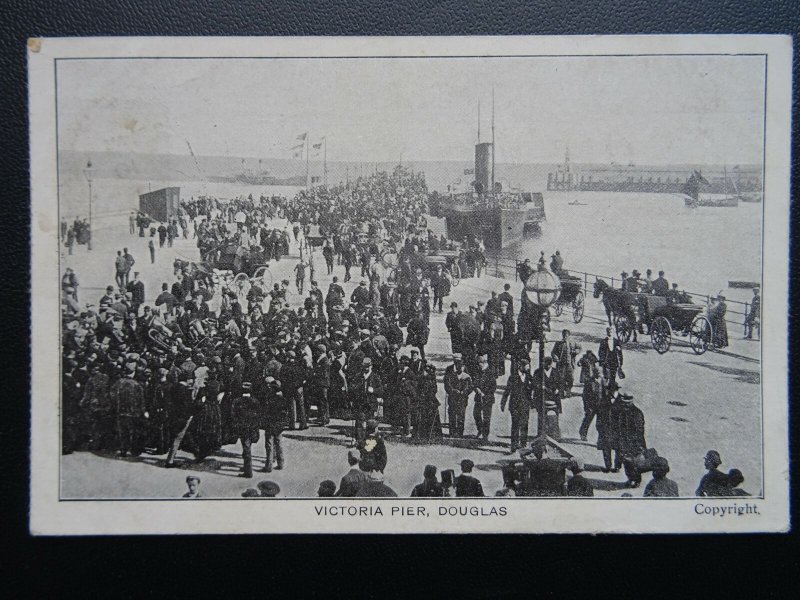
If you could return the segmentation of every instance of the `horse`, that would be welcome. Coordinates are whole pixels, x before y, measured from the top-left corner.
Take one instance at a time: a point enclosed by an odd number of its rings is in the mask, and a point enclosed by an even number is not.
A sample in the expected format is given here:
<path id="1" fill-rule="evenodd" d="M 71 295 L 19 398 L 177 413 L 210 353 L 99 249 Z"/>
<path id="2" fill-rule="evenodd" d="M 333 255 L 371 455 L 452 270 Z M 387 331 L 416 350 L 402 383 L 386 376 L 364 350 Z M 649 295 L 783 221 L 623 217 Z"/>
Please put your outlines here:
<path id="1" fill-rule="evenodd" d="M 630 324 L 632 331 L 634 342 L 637 338 L 637 320 L 632 299 L 631 294 L 623 290 L 613 288 L 604 281 L 600 279 L 596 279 L 593 289 L 593 298 L 600 298 L 602 295 L 602 300 L 606 313 L 609 327 L 620 317 L 625 317 Z"/>

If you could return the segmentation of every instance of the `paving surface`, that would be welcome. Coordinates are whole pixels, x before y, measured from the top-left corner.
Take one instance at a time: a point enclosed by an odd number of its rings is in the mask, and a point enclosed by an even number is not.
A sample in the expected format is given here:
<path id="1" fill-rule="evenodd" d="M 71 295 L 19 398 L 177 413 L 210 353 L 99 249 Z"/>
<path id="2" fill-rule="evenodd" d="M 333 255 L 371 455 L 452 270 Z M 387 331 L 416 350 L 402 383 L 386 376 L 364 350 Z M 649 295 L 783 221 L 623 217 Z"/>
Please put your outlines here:
<path id="1" fill-rule="evenodd" d="M 731 345 L 727 349 L 698 356 L 678 337 L 669 352 L 660 356 L 652 347 L 647 336 L 625 347 L 625 388 L 645 414 L 647 444 L 671 461 L 670 477 L 678 483 L 682 495 L 692 495 L 703 472 L 703 456 L 708 449 L 717 449 L 723 457 L 722 469 L 739 468 L 747 479 L 741 487 L 753 494 L 761 494 L 762 456 L 759 342 L 741 339 L 741 331 L 730 330 Z M 346 459 L 348 422 L 333 420 L 331 426 L 284 433 L 285 469 L 247 481 L 237 477 L 241 464 L 239 445 L 227 446 L 201 464 L 186 463 L 179 469 L 161 469 L 165 457 L 146 455 L 128 460 L 81 451 L 62 457 L 62 498 L 175 498 L 185 491 L 184 477 L 190 472 L 201 476 L 203 493 L 208 497 L 234 497 L 263 478 L 279 482 L 282 496 L 314 496 L 319 482 L 327 478 L 336 481 L 348 470 Z M 115 251 L 127 247 L 134 257 L 150 302 L 159 293 L 162 282 L 173 283 L 172 264 L 176 257 L 195 261 L 199 255 L 192 239 L 178 239 L 172 248 L 156 248 L 156 261 L 150 265 L 147 238 L 129 235 L 127 212 L 96 219 L 93 251 L 77 245 L 72 256 L 62 250 L 61 269 L 71 266 L 80 280 L 80 302 L 98 303 L 106 285 L 113 284 Z M 466 439 L 447 439 L 441 444 L 415 445 L 398 438 L 387 438 L 389 459 L 385 481 L 403 497 L 420 481 L 425 464 L 455 469 L 462 458 L 471 458 L 488 495 L 503 485 L 498 460 L 505 457 L 509 443 L 510 416 L 500 412 L 498 400 L 495 405 L 489 442 L 476 442 L 471 401 L 467 411 Z M 626 491 L 624 473 L 602 474 L 602 455 L 595 447 L 596 433 L 592 425 L 587 443 L 579 440 L 577 431 L 583 415 L 579 385 L 565 402 L 560 422 L 564 448 L 586 461 L 586 476 L 594 483 L 596 496 L 619 496 Z M 553 320 L 551 337 L 557 340 L 563 327 L 569 327 L 584 350 L 591 348 L 595 353 L 606 323 L 602 305 L 589 294 L 582 323 L 574 324 L 568 311 Z M 522 289 L 519 282 L 487 277 L 462 280 L 449 297 L 463 306 L 489 297 L 491 290 L 502 291 L 502 284 L 510 282 L 515 299 Z M 448 364 L 450 345 L 443 315 L 431 314 L 431 339 L 425 351 L 439 369 Z M 270 265 L 274 281 L 293 280 L 292 271 L 298 259 L 298 247 L 293 243 L 289 256 Z M 314 255 L 321 290 L 326 291 L 332 277 L 325 274 L 323 257 Z M 254 451 L 256 469 L 263 465 L 264 448 L 263 439 Z M 343 286 L 348 294 L 357 284 L 358 277 Z M 333 272 L 343 281 L 344 268 L 337 265 Z M 294 292 L 288 296 L 294 306 L 299 296 Z M 444 404 L 444 393 L 440 383 L 440 403 Z M 533 412 L 530 431 L 536 428 Z M 539 359 L 534 348 L 533 365 Z M 506 378 L 497 381 L 502 390 Z M 641 496 L 640 489 L 629 492 Z"/>

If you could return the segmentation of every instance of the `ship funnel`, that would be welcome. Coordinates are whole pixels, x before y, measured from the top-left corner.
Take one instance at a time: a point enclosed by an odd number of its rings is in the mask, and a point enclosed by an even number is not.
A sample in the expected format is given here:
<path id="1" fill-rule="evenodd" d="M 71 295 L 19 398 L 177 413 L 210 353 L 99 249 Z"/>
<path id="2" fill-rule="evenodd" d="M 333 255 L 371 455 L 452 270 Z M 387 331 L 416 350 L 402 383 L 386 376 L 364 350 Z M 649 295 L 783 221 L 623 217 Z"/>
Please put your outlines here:
<path id="1" fill-rule="evenodd" d="M 478 193 L 486 193 L 491 191 L 493 155 L 493 144 L 488 142 L 475 144 L 475 188 Z"/>

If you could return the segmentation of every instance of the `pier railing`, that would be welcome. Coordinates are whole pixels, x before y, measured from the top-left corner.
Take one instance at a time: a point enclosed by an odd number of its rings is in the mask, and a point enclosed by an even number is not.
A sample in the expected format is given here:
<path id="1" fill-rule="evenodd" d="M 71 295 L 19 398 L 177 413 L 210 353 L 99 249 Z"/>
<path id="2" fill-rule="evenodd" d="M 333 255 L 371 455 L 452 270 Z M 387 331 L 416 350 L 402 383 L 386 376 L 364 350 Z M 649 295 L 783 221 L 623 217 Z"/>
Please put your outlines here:
<path id="1" fill-rule="evenodd" d="M 500 278 L 518 280 L 520 261 L 508 258 L 495 257 L 487 260 L 487 274 Z M 741 326 L 746 328 L 746 324 L 751 308 L 750 303 L 730 299 L 726 299 L 727 308 L 725 322 L 733 326 Z M 594 283 L 596 279 L 603 280 L 614 288 L 619 288 L 622 284 L 622 278 L 571 269 L 566 270 L 572 275 L 583 279 L 583 287 L 584 295 L 588 298 L 593 292 Z M 684 290 L 679 290 L 695 299 L 704 299 L 707 305 L 713 295 Z"/>

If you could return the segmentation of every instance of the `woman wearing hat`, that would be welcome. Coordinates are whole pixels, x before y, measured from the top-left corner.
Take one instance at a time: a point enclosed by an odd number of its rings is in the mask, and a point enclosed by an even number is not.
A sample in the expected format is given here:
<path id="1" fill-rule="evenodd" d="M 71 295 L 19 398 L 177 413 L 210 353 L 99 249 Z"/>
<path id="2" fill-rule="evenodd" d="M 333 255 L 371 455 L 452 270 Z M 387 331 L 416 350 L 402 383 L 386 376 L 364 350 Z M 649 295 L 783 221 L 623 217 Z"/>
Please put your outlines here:
<path id="1" fill-rule="evenodd" d="M 726 299 L 721 290 L 716 299 L 714 299 L 708 309 L 709 320 L 711 323 L 715 348 L 724 348 L 728 346 L 728 340 L 727 327 L 725 317 L 727 309 Z"/>

